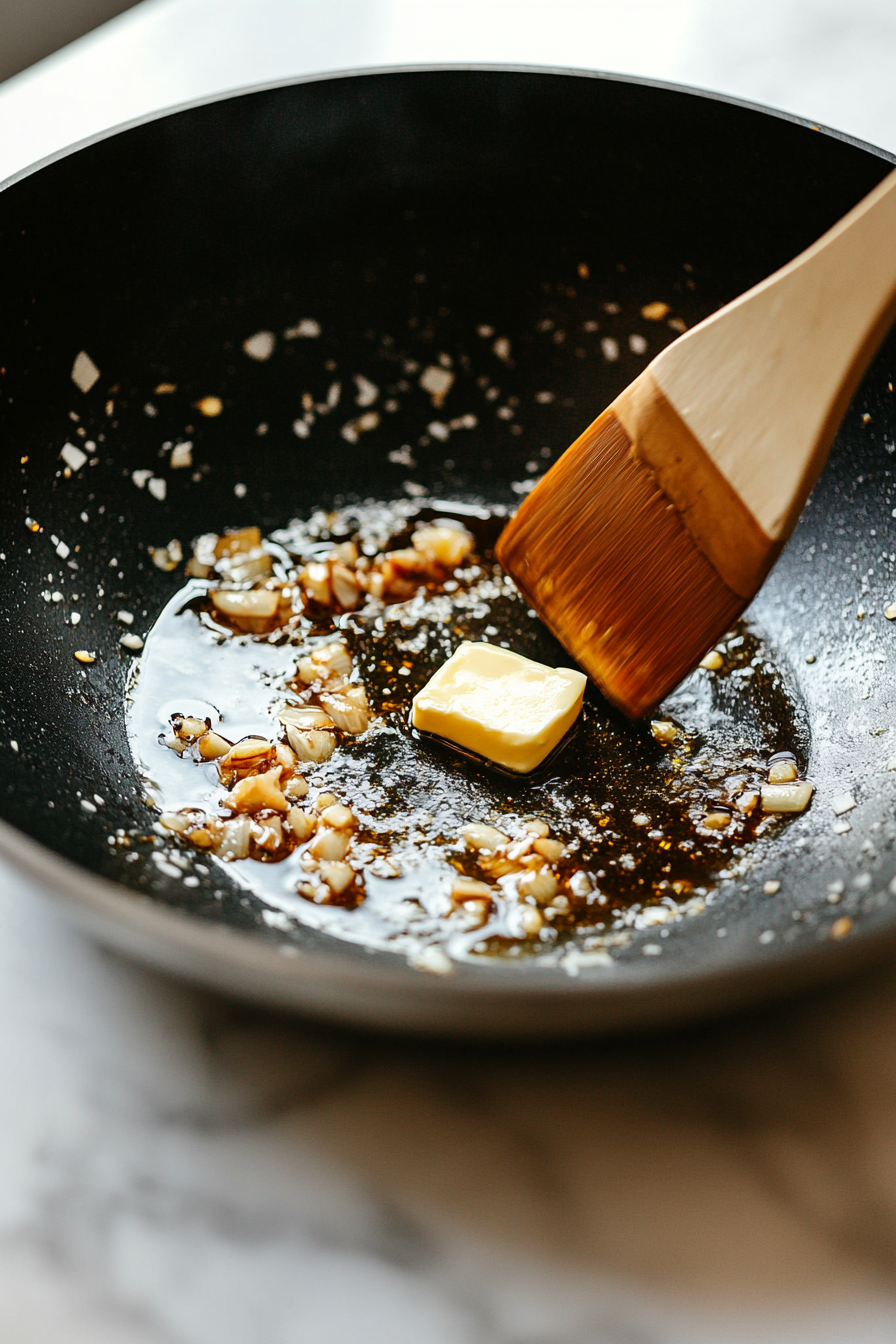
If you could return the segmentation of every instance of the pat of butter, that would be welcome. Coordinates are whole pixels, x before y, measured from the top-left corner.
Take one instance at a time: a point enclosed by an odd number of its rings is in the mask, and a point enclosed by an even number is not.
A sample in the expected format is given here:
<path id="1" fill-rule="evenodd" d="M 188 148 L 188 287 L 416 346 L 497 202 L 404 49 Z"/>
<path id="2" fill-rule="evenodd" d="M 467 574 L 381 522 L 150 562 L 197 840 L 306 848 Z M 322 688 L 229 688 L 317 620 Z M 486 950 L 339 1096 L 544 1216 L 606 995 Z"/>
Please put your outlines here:
<path id="1" fill-rule="evenodd" d="M 527 773 L 536 768 L 561 740 L 580 713 L 587 678 L 581 672 L 564 668 L 554 669 L 487 643 L 464 642 L 414 698 L 411 719 L 414 728 L 439 735 L 512 771 Z"/>

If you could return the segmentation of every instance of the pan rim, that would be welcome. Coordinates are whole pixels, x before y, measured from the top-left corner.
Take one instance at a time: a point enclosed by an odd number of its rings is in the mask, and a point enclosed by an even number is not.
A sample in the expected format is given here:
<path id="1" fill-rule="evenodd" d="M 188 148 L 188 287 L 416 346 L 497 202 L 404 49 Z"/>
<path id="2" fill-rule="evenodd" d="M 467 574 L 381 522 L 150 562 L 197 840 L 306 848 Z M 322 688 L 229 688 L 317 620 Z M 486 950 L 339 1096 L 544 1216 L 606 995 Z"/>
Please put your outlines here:
<path id="1" fill-rule="evenodd" d="M 359 79 L 389 75 L 464 73 L 519 74 L 594 79 L 683 94 L 762 114 L 822 134 L 896 165 L 896 153 L 829 126 L 784 110 L 710 89 L 624 73 L 577 67 L 547 66 L 507 63 L 462 63 L 458 62 L 356 67 L 312 73 L 237 87 L 156 109 L 99 131 L 63 147 L 15 172 L 0 182 L 0 193 L 73 154 L 118 135 L 163 119 L 232 99 L 330 80 Z"/>

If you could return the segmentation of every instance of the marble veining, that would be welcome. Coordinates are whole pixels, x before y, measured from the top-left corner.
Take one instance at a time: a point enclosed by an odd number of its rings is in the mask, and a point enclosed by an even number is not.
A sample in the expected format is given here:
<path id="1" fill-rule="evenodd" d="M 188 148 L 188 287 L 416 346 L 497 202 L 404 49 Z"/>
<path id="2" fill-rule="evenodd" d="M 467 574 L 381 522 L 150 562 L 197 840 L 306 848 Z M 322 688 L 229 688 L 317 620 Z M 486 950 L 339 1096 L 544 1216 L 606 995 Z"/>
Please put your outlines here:
<path id="1" fill-rule="evenodd" d="M 896 971 L 890 966 L 847 986 L 736 1021 L 634 1042 L 506 1049 L 389 1040 L 274 1016 L 192 991 L 120 960 L 74 933 L 19 880 L 9 877 L 0 896 L 0 1077 L 0 1286 L 0 1334 L 15 1341 L 72 1340 L 209 1344 L 364 1340 L 458 1344 L 692 1344 L 696 1341 L 884 1341 L 896 1331 Z"/>

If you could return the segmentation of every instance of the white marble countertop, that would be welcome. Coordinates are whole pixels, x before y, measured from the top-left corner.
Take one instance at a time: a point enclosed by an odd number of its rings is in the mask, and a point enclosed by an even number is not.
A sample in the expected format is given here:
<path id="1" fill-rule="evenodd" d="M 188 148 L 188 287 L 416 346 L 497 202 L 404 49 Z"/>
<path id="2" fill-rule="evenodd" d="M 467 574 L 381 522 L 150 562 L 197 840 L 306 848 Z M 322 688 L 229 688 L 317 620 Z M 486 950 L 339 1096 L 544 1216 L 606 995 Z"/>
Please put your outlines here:
<path id="1" fill-rule="evenodd" d="M 20 877 L 0 869 L 0 1331 L 3 1344 L 541 1344 L 891 1344 L 896 1329 L 896 967 L 848 986 L 730 1023 L 635 1043 L 501 1051 L 390 1042 L 272 1017 L 176 985 L 105 953 L 69 929 Z M 896 150 L 896 6 L 885 0 L 645 0 L 627 6 L 605 0 L 253 0 L 149 0 L 0 89 L 0 178 L 66 143 L 158 107 L 264 79 L 361 65 L 448 60 L 593 66 L 694 83 L 785 107 Z"/>

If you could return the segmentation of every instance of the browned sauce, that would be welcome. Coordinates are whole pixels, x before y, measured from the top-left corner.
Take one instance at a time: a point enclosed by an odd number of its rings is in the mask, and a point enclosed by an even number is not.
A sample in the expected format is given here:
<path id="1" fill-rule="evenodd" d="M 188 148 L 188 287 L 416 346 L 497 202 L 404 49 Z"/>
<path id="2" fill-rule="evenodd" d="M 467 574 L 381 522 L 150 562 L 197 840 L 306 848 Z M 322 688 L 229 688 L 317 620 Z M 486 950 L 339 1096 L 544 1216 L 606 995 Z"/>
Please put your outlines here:
<path id="1" fill-rule="evenodd" d="M 404 601 L 367 599 L 357 610 L 334 612 L 307 603 L 258 633 L 240 633 L 208 600 L 215 580 L 194 579 L 170 601 L 148 638 L 130 691 L 129 726 L 151 798 L 160 810 L 223 818 L 234 815 L 215 762 L 197 763 L 195 749 L 178 754 L 165 745 L 174 715 L 195 715 L 232 742 L 252 734 L 286 745 L 276 711 L 286 704 L 323 702 L 296 673 L 300 658 L 335 641 L 345 643 L 369 701 L 369 727 L 359 734 L 339 733 L 330 759 L 299 767 L 308 791 L 298 801 L 320 831 L 318 798 L 328 794 L 351 811 L 350 880 L 338 890 L 328 888 L 311 853 L 312 839 L 298 840 L 287 824 L 227 866 L 270 909 L 269 922 L 285 928 L 293 920 L 369 946 L 394 949 L 430 970 L 448 970 L 452 958 L 542 956 L 574 966 L 608 958 L 639 929 L 698 914 L 713 898 L 717 877 L 747 863 L 756 834 L 787 825 L 787 817 L 738 810 L 737 802 L 767 783 L 769 757 L 788 751 L 801 774 L 805 737 L 799 705 L 757 634 L 741 623 L 719 646 L 721 667 L 696 671 L 649 720 L 631 724 L 618 717 L 590 687 L 578 729 L 548 769 L 515 780 L 417 737 L 407 724 L 411 698 L 463 639 L 488 640 L 553 666 L 571 663 L 495 562 L 492 550 L 506 513 L 429 501 L 349 509 L 282 530 L 266 543 L 277 582 L 294 584 L 299 565 L 331 554 L 335 543 L 354 540 L 367 555 L 408 547 L 415 527 L 440 517 L 459 519 L 473 535 L 475 548 L 457 570 L 429 577 Z M 171 857 L 207 868 L 223 859 L 168 830 Z M 462 834 L 471 825 L 493 826 L 509 840 L 496 850 L 477 846 Z M 484 885 L 458 887 L 459 876 Z"/>

